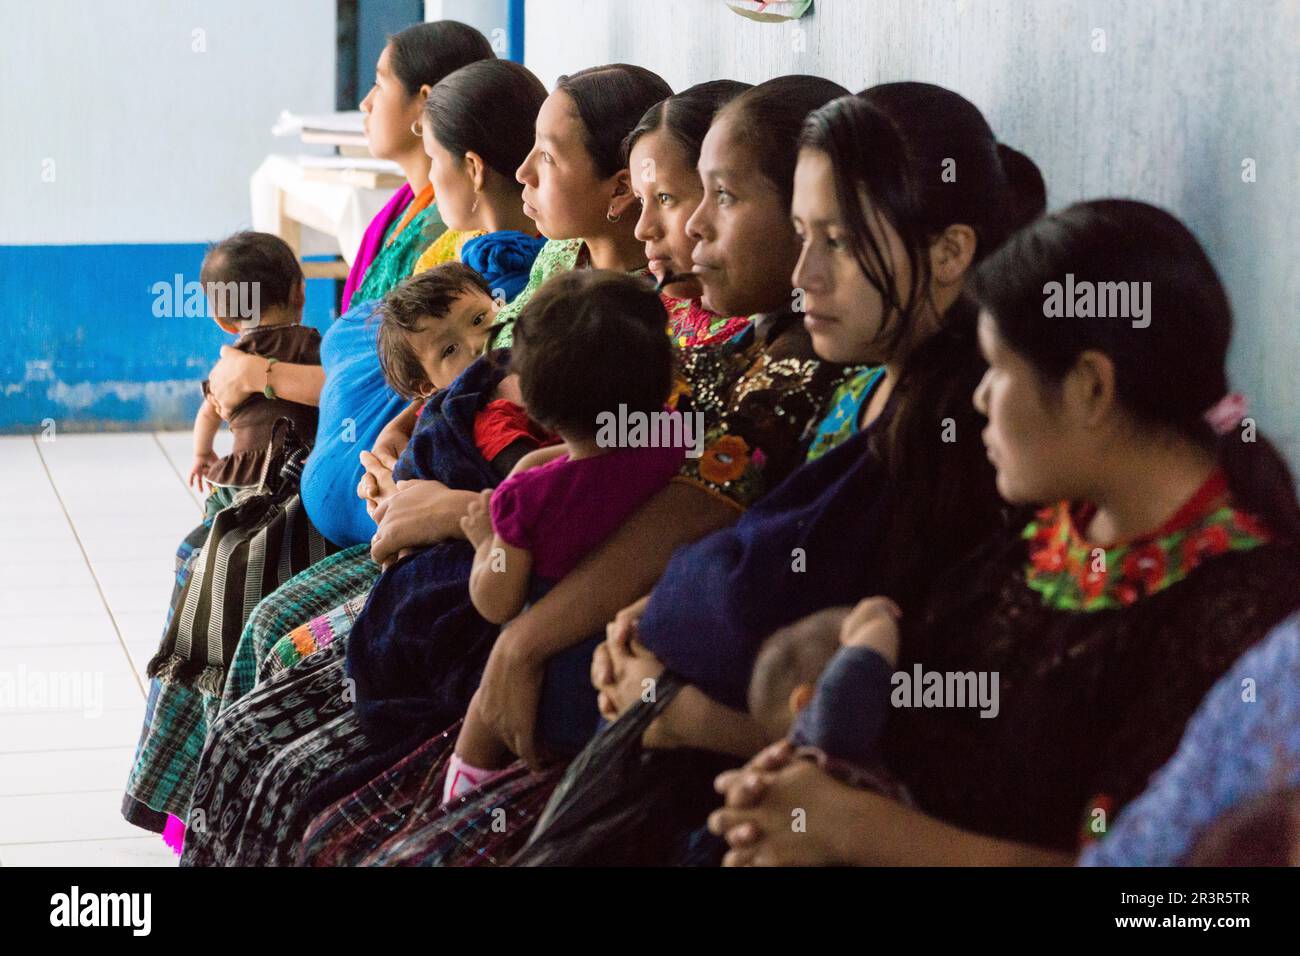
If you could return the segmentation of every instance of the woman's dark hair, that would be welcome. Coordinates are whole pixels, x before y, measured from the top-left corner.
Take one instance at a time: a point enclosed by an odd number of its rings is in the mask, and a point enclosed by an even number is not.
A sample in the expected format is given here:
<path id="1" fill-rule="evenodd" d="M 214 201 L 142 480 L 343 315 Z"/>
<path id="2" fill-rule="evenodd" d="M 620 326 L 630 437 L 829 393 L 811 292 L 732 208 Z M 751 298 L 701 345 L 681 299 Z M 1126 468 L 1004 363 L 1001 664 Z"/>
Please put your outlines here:
<path id="1" fill-rule="evenodd" d="M 661 299 L 643 278 L 607 270 L 573 270 L 550 278 L 520 311 L 514 330 L 510 367 L 519 374 L 521 393 L 531 418 L 548 429 L 582 435 L 596 435 L 600 413 L 618 414 L 620 404 L 630 412 L 661 412 L 670 390 L 673 371 L 673 351 L 665 332 L 667 317 Z"/>
<path id="2" fill-rule="evenodd" d="M 470 291 L 479 291 L 490 297 L 492 293 L 483 277 L 474 269 L 459 262 L 451 261 L 409 277 L 384 296 L 375 313 L 379 321 L 377 336 L 377 354 L 384 377 L 395 391 L 404 398 L 413 399 L 422 395 L 430 382 L 409 339 L 409 334 L 421 331 L 423 322 L 445 318 L 455 300 Z"/>
<path id="3" fill-rule="evenodd" d="M 780 192 L 787 210 L 792 202 L 794 173 L 797 163 L 800 131 L 808 114 L 830 101 L 849 93 L 844 87 L 824 78 L 801 74 L 777 77 L 759 84 L 733 98 L 718 114 L 719 119 L 726 117 L 733 122 L 736 133 L 745 141 L 756 160 L 760 171 Z"/>
<path id="4" fill-rule="evenodd" d="M 424 115 L 436 140 L 458 159 L 471 150 L 518 191 L 523 187 L 515 180 L 515 172 L 530 152 L 534 143 L 536 117 L 547 94 L 544 85 L 525 67 L 509 60 L 491 59 L 472 63 L 453 72 L 434 86 L 425 104 Z"/>
<path id="5" fill-rule="evenodd" d="M 495 58 L 495 54 L 489 42 L 483 34 L 471 26 L 455 21 L 444 20 L 413 25 L 388 37 L 389 61 L 393 73 L 412 97 L 426 84 L 432 86 L 463 66 L 482 60 Z"/>
<path id="6" fill-rule="evenodd" d="M 258 308 L 285 306 L 290 304 L 297 289 L 303 281 L 303 273 L 297 256 L 284 240 L 272 234 L 252 231 L 240 231 L 210 247 L 201 265 L 200 280 L 206 290 L 216 284 L 225 288 L 227 283 L 258 283 Z"/>
<path id="7" fill-rule="evenodd" d="M 980 111 L 961 95 L 931 84 L 909 82 L 884 84 L 832 102 L 808 116 L 799 145 L 825 153 L 833 170 L 837 199 L 861 269 L 890 307 L 881 336 L 896 343 L 904 336 L 918 310 L 927 303 L 930 278 L 927 253 L 931 242 L 951 224 L 967 224 L 977 236 L 974 262 L 978 262 L 1013 232 L 1043 213 L 1047 199 L 1042 178 L 1032 160 L 998 142 Z M 909 289 L 900 289 L 886 250 L 873 234 L 867 219 L 877 215 L 899 235 L 907 253 L 911 281 Z M 863 195 L 870 201 L 871 210 L 864 208 Z"/>
<path id="8" fill-rule="evenodd" d="M 1045 208 L 1045 187 L 1036 167 L 1027 157 L 999 144 L 980 111 L 962 96 L 933 84 L 888 83 L 831 102 L 807 116 L 799 146 L 825 153 L 832 169 L 838 203 L 862 273 L 880 292 L 888 308 L 880 337 L 887 345 L 902 342 L 921 306 L 929 302 L 929 245 L 948 225 L 965 224 L 975 230 L 977 262 Z M 996 531 L 1003 521 L 1003 505 L 996 491 L 996 477 L 977 435 L 982 425 L 970 399 L 985 369 L 976 338 L 976 306 L 963 294 L 941 319 L 939 330 L 902 358 L 888 421 L 871 437 L 871 448 L 886 464 L 892 486 L 903 490 L 892 505 L 882 553 L 890 555 L 884 589 L 903 605 L 920 599 L 938 569 L 950 566 Z M 887 222 L 901 239 L 910 265 L 911 288 L 901 289 L 888 253 L 870 230 L 871 216 Z"/>
<path id="9" fill-rule="evenodd" d="M 698 84 L 659 102 L 649 108 L 623 142 L 622 161 L 624 165 L 628 163 L 631 151 L 638 140 L 649 133 L 663 131 L 679 144 L 685 152 L 688 164 L 693 169 L 698 163 L 701 145 L 716 112 L 740 94 L 752 88 L 752 84 L 731 80 L 714 80 Z"/>
<path id="10" fill-rule="evenodd" d="M 1175 433 L 1216 452 L 1226 474 L 1235 506 L 1262 519 L 1275 535 L 1290 542 L 1300 542 L 1300 512 L 1291 471 L 1265 438 L 1237 427 L 1219 436 L 1204 416 L 1228 391 L 1226 360 L 1232 332 L 1232 315 L 1227 295 L 1209 259 L 1191 232 L 1176 217 L 1147 203 L 1110 199 L 1075 204 L 1032 225 L 995 252 L 975 274 L 974 291 L 1010 349 L 1028 361 L 1049 389 L 1059 382 L 1085 350 L 1104 353 L 1114 365 L 1117 400 L 1137 420 Z M 1105 318 L 1047 317 L 1047 283 L 1068 283 L 1111 297 L 1108 290 L 1123 291 L 1137 290 L 1146 300 L 1145 315 L 1134 319 L 1132 297 L 1124 315 Z"/>
<path id="11" fill-rule="evenodd" d="M 660 76 L 642 67 L 619 63 L 585 69 L 559 78 L 555 90 L 565 92 L 573 101 L 584 128 L 585 145 L 594 162 L 598 176 L 604 180 L 626 167 L 622 151 L 623 140 L 650 106 L 672 95 L 672 90 Z"/>

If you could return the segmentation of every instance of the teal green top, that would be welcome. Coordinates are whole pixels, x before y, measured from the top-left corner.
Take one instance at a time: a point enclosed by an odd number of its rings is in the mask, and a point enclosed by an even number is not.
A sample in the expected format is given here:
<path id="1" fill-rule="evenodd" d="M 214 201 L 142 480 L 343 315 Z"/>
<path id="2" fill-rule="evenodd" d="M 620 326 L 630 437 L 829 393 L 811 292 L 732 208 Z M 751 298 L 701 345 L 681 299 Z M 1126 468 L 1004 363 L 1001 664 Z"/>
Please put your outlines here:
<path id="1" fill-rule="evenodd" d="M 807 461 L 815 461 L 860 431 L 862 412 L 868 400 L 884 377 L 884 366 L 863 368 L 838 387 L 832 396 L 827 415 L 822 419 L 815 433 L 807 455 Z"/>

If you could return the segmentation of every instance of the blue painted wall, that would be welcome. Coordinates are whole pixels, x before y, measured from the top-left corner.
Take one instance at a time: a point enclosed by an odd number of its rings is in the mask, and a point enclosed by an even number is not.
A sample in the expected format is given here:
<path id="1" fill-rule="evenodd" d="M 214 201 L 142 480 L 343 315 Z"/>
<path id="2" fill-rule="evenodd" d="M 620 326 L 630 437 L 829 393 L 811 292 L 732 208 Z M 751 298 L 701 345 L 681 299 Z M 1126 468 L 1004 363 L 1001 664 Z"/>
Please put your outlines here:
<path id="1" fill-rule="evenodd" d="M 376 64 L 389 36 L 424 20 L 423 0 L 359 0 L 358 11 L 357 55 L 356 59 L 358 103 L 370 89 L 374 82 Z M 359 104 L 351 104 L 343 108 L 357 109 Z"/>
<path id="2" fill-rule="evenodd" d="M 198 281 L 205 244 L 118 244 L 112 245 L 0 246 L 0 302 L 4 305 L 0 328 L 0 434 L 38 433 L 44 419 L 53 419 L 60 432 L 189 427 L 202 397 L 198 385 L 218 357 L 220 346 L 234 340 L 208 318 L 155 317 L 153 284 L 172 281 L 179 272 L 183 282 Z M 332 319 L 336 283 L 326 280 L 308 281 L 304 322 L 324 330 Z"/>

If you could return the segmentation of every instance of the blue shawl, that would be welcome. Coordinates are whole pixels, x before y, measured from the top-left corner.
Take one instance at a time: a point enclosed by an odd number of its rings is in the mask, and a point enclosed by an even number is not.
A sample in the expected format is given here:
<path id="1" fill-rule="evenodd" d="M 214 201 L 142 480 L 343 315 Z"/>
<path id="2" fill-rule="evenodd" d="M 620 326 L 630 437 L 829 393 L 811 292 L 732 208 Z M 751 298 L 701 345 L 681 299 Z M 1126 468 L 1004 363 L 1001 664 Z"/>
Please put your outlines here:
<path id="1" fill-rule="evenodd" d="M 872 578 L 876 563 L 870 550 L 880 542 L 888 513 L 885 468 L 869 447 L 871 429 L 861 431 L 817 460 L 801 466 L 732 525 L 675 552 L 637 625 L 638 637 L 666 666 L 723 704 L 745 711 L 749 675 L 761 644 L 773 631 L 816 611 L 835 605 L 851 604 L 875 592 Z"/>
<path id="2" fill-rule="evenodd" d="M 356 490 L 364 471 L 359 459 L 360 450 L 372 448 L 380 432 L 408 403 L 385 382 L 376 349 L 377 323 L 369 321 L 379 300 L 355 302 L 324 334 L 321 345 L 321 361 L 326 373 L 326 386 L 322 389 L 316 442 L 301 479 L 301 497 L 311 522 L 327 539 L 343 548 L 369 541 L 376 528 Z M 545 241 L 509 229 L 476 237 L 462 245 L 461 260 L 479 271 L 492 289 L 501 289 L 508 301 L 526 282 L 533 260 Z"/>

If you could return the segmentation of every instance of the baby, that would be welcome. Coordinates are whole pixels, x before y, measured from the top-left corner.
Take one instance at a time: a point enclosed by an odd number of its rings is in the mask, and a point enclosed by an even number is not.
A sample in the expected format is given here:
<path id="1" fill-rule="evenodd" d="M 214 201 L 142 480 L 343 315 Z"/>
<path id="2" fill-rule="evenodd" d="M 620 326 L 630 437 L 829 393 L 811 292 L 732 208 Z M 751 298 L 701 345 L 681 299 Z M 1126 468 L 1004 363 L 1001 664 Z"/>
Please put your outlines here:
<path id="1" fill-rule="evenodd" d="M 271 442 L 273 426 L 279 418 L 289 418 L 299 439 L 310 444 L 314 439 L 318 420 L 318 408 L 277 397 L 272 384 L 272 367 L 278 362 L 318 366 L 321 336 L 316 329 L 301 325 L 305 297 L 304 277 L 296 255 L 282 239 L 266 233 L 246 231 L 235 234 L 212 247 L 204 258 L 200 274 L 212 317 L 226 331 L 239 336 L 232 347 L 267 360 L 267 384 L 263 393 L 252 395 L 226 414 L 235 440 L 231 454 L 219 459 L 212 444 L 223 419 L 205 381 L 201 384 L 205 396 L 192 427 L 194 455 L 188 483 L 197 489 L 212 491 L 204 507 L 209 516 L 229 505 L 240 490 L 259 485 Z"/>
<path id="2" fill-rule="evenodd" d="M 901 612 L 889 598 L 873 597 L 860 602 L 855 608 L 839 607 L 817 612 L 773 633 L 764 643 L 754 665 L 748 695 L 749 712 L 773 741 L 789 736 L 795 744 L 816 747 L 830 757 L 865 769 L 879 763 L 879 742 L 888 714 L 893 670 L 897 662 L 899 643 L 897 622 Z"/>
<path id="3" fill-rule="evenodd" d="M 467 475 L 465 483 L 455 480 L 455 470 L 447 474 L 453 449 L 438 446 L 457 429 L 436 431 L 432 426 L 449 411 L 444 401 L 427 401 L 436 394 L 445 393 L 474 365 L 475 395 L 486 388 L 464 423 L 466 435 L 500 478 L 508 474 L 525 454 L 557 440 L 531 420 L 524 409 L 516 375 L 492 371 L 508 362 L 509 353 L 481 357 L 496 305 L 485 280 L 476 270 L 458 262 L 449 262 L 409 278 L 389 293 L 378 307 L 377 351 L 387 381 L 401 396 L 422 402 L 409 440 L 393 471 L 394 480 L 438 480 L 454 488 L 484 487 Z"/>
<path id="4" fill-rule="evenodd" d="M 504 623 L 540 597 L 671 480 L 684 463 L 685 447 L 604 447 L 597 439 L 601 414 L 664 415 L 673 373 L 673 352 L 665 334 L 666 318 L 662 302 L 644 281 L 623 273 L 583 270 L 552 277 L 520 312 L 515 329 L 511 366 L 518 371 L 521 393 L 532 416 L 563 439 L 563 445 L 524 459 L 510 478 L 472 504 L 461 525 L 476 551 L 469 591 L 475 608 L 489 622 Z M 582 734 L 593 732 L 598 714 L 589 678 L 590 648 L 581 644 L 550 659 L 538 717 L 539 736 L 545 746 L 581 746 Z M 444 804 L 491 779 L 514 758 L 478 711 L 479 696 L 472 699 L 445 775 Z"/>

